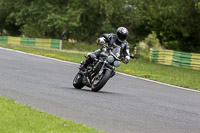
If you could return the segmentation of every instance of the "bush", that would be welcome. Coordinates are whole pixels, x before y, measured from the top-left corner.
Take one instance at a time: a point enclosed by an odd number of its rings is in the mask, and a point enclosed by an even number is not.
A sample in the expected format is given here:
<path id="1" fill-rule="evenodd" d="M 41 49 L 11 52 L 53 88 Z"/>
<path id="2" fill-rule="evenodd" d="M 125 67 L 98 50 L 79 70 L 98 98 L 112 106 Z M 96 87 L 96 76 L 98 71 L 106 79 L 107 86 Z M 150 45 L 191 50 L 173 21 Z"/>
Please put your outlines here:
<path id="1" fill-rule="evenodd" d="M 156 33 L 153 31 L 152 33 L 148 35 L 145 39 L 145 41 L 138 42 L 140 43 L 138 44 L 137 45 L 137 51 L 136 58 L 141 58 L 147 60 L 148 60 L 149 56 L 149 52 L 150 48 L 157 49 L 161 48 L 160 42 L 158 38 L 157 37 Z"/>
<path id="2" fill-rule="evenodd" d="M 160 42 L 158 38 L 157 37 L 156 33 L 153 31 L 151 31 L 153 32 L 146 37 L 148 38 L 145 38 L 145 42 L 150 50 L 150 48 L 157 49 L 161 48 Z"/>
<path id="3" fill-rule="evenodd" d="M 137 46 L 137 51 L 136 58 L 138 58 L 147 59 L 148 61 L 149 49 L 149 48 L 147 44 L 143 41 L 142 41 L 138 43 Z"/>

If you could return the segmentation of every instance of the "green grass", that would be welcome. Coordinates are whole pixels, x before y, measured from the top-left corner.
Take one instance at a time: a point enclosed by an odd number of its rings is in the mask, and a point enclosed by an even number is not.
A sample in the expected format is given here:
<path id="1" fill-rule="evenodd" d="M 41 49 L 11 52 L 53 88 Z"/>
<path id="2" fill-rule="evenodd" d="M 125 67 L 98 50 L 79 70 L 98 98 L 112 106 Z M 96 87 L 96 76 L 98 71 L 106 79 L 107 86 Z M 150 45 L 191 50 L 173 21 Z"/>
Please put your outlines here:
<path id="1" fill-rule="evenodd" d="M 90 51 L 90 52 L 94 51 L 100 47 L 101 46 L 97 44 L 93 45 L 95 44 L 91 45 L 82 43 L 72 43 L 64 41 L 63 44 L 62 49 L 70 50 L 81 51 Z"/>
<path id="2" fill-rule="evenodd" d="M 170 84 L 179 86 L 193 89 L 198 90 L 200 90 L 200 71 L 196 70 L 181 68 L 156 64 L 151 63 L 147 60 L 144 58 L 140 58 L 142 59 L 135 60 L 131 60 L 129 64 L 125 65 L 123 63 L 120 67 L 116 69 L 117 71 L 140 77 L 141 77 L 158 81 Z M 18 50 L 27 52 L 29 53 L 38 54 L 63 60 L 70 61 L 78 63 L 80 63 L 80 61 L 85 59 L 84 56 L 87 52 L 73 51 L 68 51 L 64 50 L 60 51 L 58 50 L 35 48 L 36 47 L 21 46 L 2 44 L 0 44 L 0 46 L 4 47 Z"/>
<path id="3" fill-rule="evenodd" d="M 55 116 L 42 112 L 31 107 L 16 103 L 14 100 L 6 99 L 4 97 L 0 97 L 0 132 L 3 133 L 54 133 L 99 133 L 100 131 L 95 130 L 91 128 L 86 127 L 82 124 L 77 124 Z"/>
<path id="4" fill-rule="evenodd" d="M 132 61 L 127 65 L 122 65 L 122 67 L 116 69 L 119 71 L 132 75 L 158 81 L 170 84 L 187 88 L 190 88 L 196 90 L 200 90 L 200 71 L 196 70 L 187 69 L 183 68 L 179 68 L 175 67 L 162 65 L 150 63 L 148 61 L 144 60 L 134 60 L 136 61 Z"/>

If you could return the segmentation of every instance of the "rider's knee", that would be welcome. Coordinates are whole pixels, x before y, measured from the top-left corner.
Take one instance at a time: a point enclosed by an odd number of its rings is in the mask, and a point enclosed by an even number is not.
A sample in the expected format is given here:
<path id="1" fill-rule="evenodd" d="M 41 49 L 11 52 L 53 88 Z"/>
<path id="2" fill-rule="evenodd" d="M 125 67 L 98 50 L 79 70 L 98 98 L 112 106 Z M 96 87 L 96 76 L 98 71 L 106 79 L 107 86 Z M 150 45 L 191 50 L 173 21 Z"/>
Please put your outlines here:
<path id="1" fill-rule="evenodd" d="M 96 55 L 93 53 L 88 53 L 87 57 L 88 59 L 89 60 L 94 61 L 96 59 Z"/>

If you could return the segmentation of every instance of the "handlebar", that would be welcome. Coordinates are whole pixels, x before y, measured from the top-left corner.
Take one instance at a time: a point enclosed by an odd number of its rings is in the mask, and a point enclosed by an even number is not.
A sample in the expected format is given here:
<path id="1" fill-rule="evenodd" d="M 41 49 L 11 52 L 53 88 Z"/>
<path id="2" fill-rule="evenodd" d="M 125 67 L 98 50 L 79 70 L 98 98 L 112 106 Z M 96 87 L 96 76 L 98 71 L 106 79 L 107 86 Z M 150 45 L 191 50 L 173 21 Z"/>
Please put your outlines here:
<path id="1" fill-rule="evenodd" d="M 111 50 L 113 49 L 106 44 L 101 44 L 102 46 L 103 47 L 109 50 Z M 132 59 L 136 58 L 135 57 L 135 55 L 131 54 L 130 57 Z M 117 60 L 120 60 L 124 62 L 123 59 L 120 59 L 114 55 Z M 115 43 L 113 45 L 116 47 L 120 47 L 115 44 Z"/>
<path id="2" fill-rule="evenodd" d="M 106 48 L 107 49 L 111 50 L 111 47 L 107 46 L 109 45 L 103 44 L 102 43 L 102 47 Z"/>

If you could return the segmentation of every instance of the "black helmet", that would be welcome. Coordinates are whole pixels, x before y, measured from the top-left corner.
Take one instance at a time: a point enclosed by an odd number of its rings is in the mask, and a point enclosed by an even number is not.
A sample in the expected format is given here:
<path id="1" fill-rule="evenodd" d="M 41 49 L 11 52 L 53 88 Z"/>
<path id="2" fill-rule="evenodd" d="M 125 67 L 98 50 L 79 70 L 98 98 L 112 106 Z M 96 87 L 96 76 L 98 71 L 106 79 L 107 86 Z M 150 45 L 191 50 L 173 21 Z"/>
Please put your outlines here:
<path id="1" fill-rule="evenodd" d="M 117 36 L 119 41 L 121 42 L 125 41 L 128 35 L 128 30 L 124 27 L 119 27 L 117 30 Z"/>

